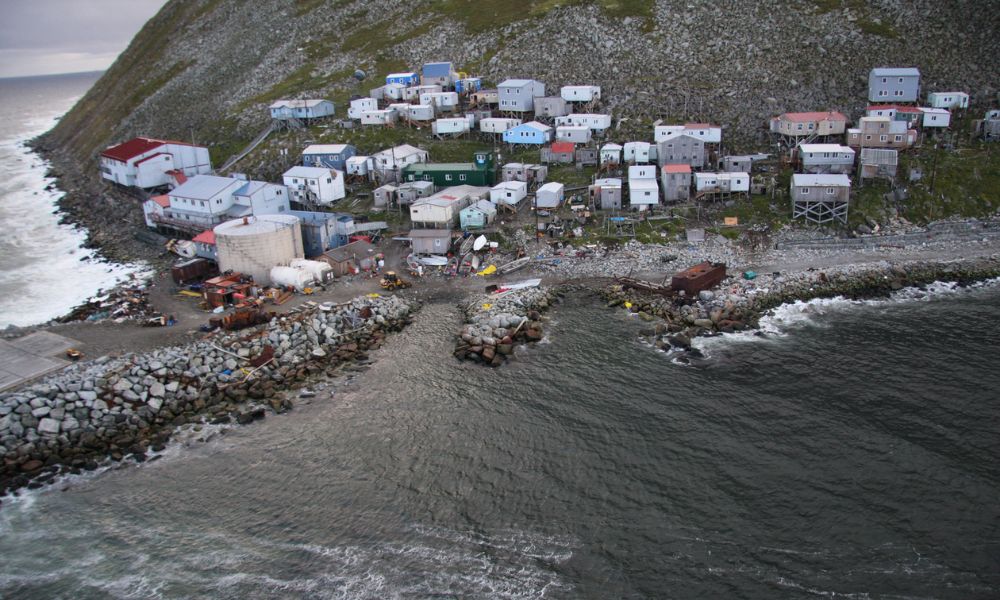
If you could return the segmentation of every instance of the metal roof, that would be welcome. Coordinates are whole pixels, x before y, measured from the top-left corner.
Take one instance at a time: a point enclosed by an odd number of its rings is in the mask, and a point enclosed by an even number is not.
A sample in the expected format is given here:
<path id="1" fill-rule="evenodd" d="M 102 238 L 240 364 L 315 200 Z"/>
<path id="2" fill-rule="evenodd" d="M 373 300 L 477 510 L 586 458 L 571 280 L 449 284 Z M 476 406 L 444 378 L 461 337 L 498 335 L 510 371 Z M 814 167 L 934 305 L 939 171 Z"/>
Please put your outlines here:
<path id="1" fill-rule="evenodd" d="M 288 177 L 320 178 L 332 175 L 336 179 L 336 173 L 333 169 L 318 167 L 294 166 L 283 173 L 283 176 Z"/>
<path id="2" fill-rule="evenodd" d="M 422 72 L 423 76 L 428 77 L 447 77 L 451 75 L 452 69 L 452 63 L 448 62 L 436 62 L 434 63 L 426 63 L 423 65 Z"/>
<path id="3" fill-rule="evenodd" d="M 339 154 L 354 146 L 344 144 L 314 144 L 308 146 L 303 150 L 303 154 Z"/>
<path id="4" fill-rule="evenodd" d="M 686 164 L 667 164 L 662 167 L 662 171 L 665 173 L 672 174 L 691 173 L 692 171 L 690 165 Z"/>
<path id="5" fill-rule="evenodd" d="M 550 145 L 551 151 L 555 153 L 566 153 L 574 151 L 575 145 L 573 142 L 556 142 Z"/>
<path id="6" fill-rule="evenodd" d="M 193 238 L 192 237 L 192 241 L 198 243 L 202 243 L 210 245 L 215 245 L 216 243 L 215 235 L 214 231 L 209 229 L 204 231 Z"/>
<path id="7" fill-rule="evenodd" d="M 786 120 L 793 122 L 806 122 L 828 120 L 846 121 L 848 119 L 842 113 L 835 111 L 827 111 L 823 112 L 818 111 L 814 112 L 801 112 L 785 113 L 781 116 Z"/>
<path id="8" fill-rule="evenodd" d="M 850 178 L 844 174 L 793 174 L 792 179 L 792 185 L 795 187 L 816 187 L 820 186 L 833 187 L 850 187 Z"/>
<path id="9" fill-rule="evenodd" d="M 270 108 L 279 108 L 283 107 L 296 108 L 307 108 L 316 106 L 324 102 L 329 102 L 328 100 L 322 99 L 305 99 L 301 100 L 280 100 L 276 101 L 270 105 Z"/>
<path id="10" fill-rule="evenodd" d="M 882 67 L 872 68 L 871 74 L 877 77 L 884 76 L 915 76 L 919 77 L 920 73 L 917 68 L 902 68 Z"/>
<path id="11" fill-rule="evenodd" d="M 299 218 L 290 215 L 269 214 L 248 217 L 244 219 L 234 219 L 218 225 L 214 228 L 215 235 L 230 236 L 241 236 L 275 232 L 299 224 Z"/>
<path id="12" fill-rule="evenodd" d="M 512 87 L 519 88 L 535 82 L 537 80 L 527 79 L 507 79 L 498 85 L 498 87 Z"/>
<path id="13" fill-rule="evenodd" d="M 168 196 L 200 200 L 209 200 L 230 188 L 235 189 L 244 185 L 247 181 L 211 175 L 196 175 L 170 192 Z"/>
<path id="14" fill-rule="evenodd" d="M 846 152 L 854 153 L 854 150 L 848 147 L 837 144 L 801 144 L 800 147 L 803 152 L 841 152 L 848 153 Z"/>
<path id="15" fill-rule="evenodd" d="M 114 146 L 109 147 L 100 153 L 102 156 L 125 162 L 130 159 L 166 144 L 171 144 L 189 146 L 193 146 L 193 144 L 183 142 L 142 137 L 137 137 L 130 140 Z"/>

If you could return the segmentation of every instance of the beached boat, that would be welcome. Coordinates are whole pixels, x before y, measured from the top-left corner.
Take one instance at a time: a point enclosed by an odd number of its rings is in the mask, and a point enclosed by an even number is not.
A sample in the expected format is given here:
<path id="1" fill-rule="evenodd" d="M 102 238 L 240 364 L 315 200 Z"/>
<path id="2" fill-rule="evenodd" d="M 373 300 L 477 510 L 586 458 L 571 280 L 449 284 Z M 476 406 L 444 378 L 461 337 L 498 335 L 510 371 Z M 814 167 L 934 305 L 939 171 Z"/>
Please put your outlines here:
<path id="1" fill-rule="evenodd" d="M 477 255 L 469 253 L 463 256 L 459 265 L 459 269 L 458 270 L 459 274 L 465 275 L 470 274 L 478 270 L 481 261 Z"/>
<path id="2" fill-rule="evenodd" d="M 497 274 L 507 274 L 515 271 L 527 265 L 532 260 L 528 255 L 514 260 L 498 267 L 497 268 Z"/>
<path id="3" fill-rule="evenodd" d="M 475 238 L 470 235 L 462 240 L 459 246 L 458 253 L 456 254 L 463 255 L 469 253 L 472 249 L 475 242 Z"/>
<path id="4" fill-rule="evenodd" d="M 448 259 L 446 256 L 436 255 L 410 255 L 413 259 L 415 261 L 425 266 L 430 266 L 434 267 L 439 266 L 444 266 L 448 264 Z M 408 262 L 409 264 L 409 257 Z"/>

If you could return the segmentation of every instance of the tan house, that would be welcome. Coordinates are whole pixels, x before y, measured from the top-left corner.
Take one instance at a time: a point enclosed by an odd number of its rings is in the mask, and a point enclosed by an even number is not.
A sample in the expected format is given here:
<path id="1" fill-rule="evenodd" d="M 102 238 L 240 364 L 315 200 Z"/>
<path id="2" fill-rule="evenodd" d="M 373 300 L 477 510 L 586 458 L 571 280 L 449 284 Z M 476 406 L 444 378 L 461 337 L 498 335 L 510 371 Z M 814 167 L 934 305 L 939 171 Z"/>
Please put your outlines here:
<path id="1" fill-rule="evenodd" d="M 858 127 L 847 129 L 847 146 L 854 148 L 883 148 L 904 149 L 912 147 L 917 139 L 917 130 L 909 129 L 907 121 L 893 120 L 885 116 L 880 117 L 863 117 L 859 120 Z"/>
<path id="2" fill-rule="evenodd" d="M 770 132 L 792 137 L 843 135 L 847 127 L 847 118 L 841 113 L 834 111 L 826 112 L 807 112 L 785 113 L 777 117 L 772 118 L 770 124 Z"/>

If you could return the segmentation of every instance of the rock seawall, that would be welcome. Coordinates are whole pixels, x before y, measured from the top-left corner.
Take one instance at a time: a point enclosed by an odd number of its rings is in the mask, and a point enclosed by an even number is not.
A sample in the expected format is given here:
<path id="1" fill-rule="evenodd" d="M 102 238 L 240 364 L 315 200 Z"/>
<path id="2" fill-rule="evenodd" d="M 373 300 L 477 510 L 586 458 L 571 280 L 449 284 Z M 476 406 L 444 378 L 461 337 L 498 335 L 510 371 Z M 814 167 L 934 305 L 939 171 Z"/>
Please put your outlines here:
<path id="1" fill-rule="evenodd" d="M 114 358 L 105 357 L 77 365 L 23 389 L 0 395 L 0 495 L 23 486 L 38 487 L 61 473 L 95 469 L 103 459 L 120 460 L 128 455 L 142 461 L 149 450 L 160 450 L 176 428 L 189 422 L 247 422 L 264 417 L 267 411 L 282 412 L 291 408 L 291 401 L 279 397 L 278 392 L 296 387 L 315 374 L 330 373 L 341 362 L 367 358 L 367 351 L 380 347 L 388 333 L 400 330 L 410 323 L 419 305 L 396 296 L 360 297 L 341 305 L 322 304 L 292 315 L 275 318 L 267 325 L 235 332 L 221 332 L 192 344 Z"/>
<path id="2" fill-rule="evenodd" d="M 482 295 L 461 307 L 466 321 L 459 334 L 454 355 L 458 358 L 482 363 L 494 367 L 499 366 L 513 354 L 515 345 L 540 341 L 544 335 L 541 320 L 541 312 L 547 309 L 560 296 L 558 291 L 535 287 L 494 294 Z"/>

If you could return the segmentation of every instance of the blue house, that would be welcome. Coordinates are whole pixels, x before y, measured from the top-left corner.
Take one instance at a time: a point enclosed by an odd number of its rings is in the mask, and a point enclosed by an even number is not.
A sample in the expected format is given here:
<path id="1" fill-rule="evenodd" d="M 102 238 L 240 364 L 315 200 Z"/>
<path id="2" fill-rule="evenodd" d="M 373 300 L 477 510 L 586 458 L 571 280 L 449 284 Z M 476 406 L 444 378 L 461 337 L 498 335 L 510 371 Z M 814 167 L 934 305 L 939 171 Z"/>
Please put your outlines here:
<path id="1" fill-rule="evenodd" d="M 471 93 L 479 91 L 482 89 L 482 82 L 480 77 L 473 77 L 471 78 L 458 79 L 455 83 L 455 91 L 460 94 Z"/>
<path id="2" fill-rule="evenodd" d="M 307 99 L 305 100 L 278 100 L 270 105 L 269 109 L 272 119 L 279 120 L 302 119 L 314 119 L 332 116 L 334 113 L 334 104 L 328 100 L 320 99 Z"/>
<path id="3" fill-rule="evenodd" d="M 356 148 L 348 144 L 317 144 L 308 146 L 303 150 L 302 159 L 302 165 L 309 167 L 319 167 L 338 170 L 343 172 L 346 171 L 346 160 L 356 155 Z"/>
<path id="4" fill-rule="evenodd" d="M 549 143 L 552 139 L 553 131 L 551 127 L 536 121 L 531 121 L 507 130 L 503 134 L 503 141 L 509 144 L 522 144 L 543 145 Z"/>
<path id="5" fill-rule="evenodd" d="M 404 73 L 393 73 L 386 76 L 386 84 L 399 84 L 407 87 L 419 85 L 420 81 L 420 78 L 416 72 L 406 72 Z"/>
<path id="6" fill-rule="evenodd" d="M 348 243 L 348 228 L 353 229 L 354 222 L 352 216 L 341 213 L 334 213 L 290 210 L 285 213 L 299 218 L 304 254 L 307 258 L 317 256 L 329 249 L 336 248 Z"/>
<path id="7" fill-rule="evenodd" d="M 452 63 L 448 62 L 437 62 L 423 64 L 421 81 L 423 85 L 440 85 L 444 88 L 452 87 L 453 83 L 453 70 Z"/>

